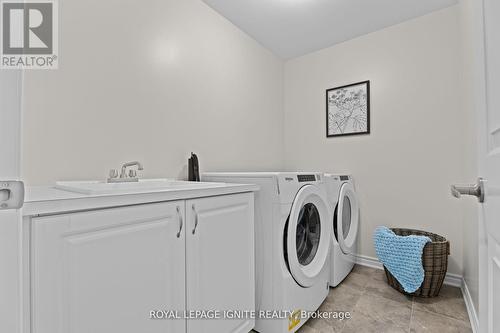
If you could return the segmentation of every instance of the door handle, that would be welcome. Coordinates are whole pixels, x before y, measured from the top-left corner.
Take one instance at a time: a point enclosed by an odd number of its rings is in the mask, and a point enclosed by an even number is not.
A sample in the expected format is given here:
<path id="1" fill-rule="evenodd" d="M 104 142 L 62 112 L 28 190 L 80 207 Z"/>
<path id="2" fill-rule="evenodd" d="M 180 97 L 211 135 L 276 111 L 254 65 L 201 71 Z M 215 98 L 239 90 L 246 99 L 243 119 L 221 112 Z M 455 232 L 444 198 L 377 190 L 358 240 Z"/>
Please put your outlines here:
<path id="1" fill-rule="evenodd" d="M 194 211 L 195 222 L 194 229 L 193 227 L 192 234 L 194 235 L 196 231 L 198 224 L 198 213 L 197 213 L 195 205 L 193 203 L 192 207 L 193 213 Z"/>
<path id="2" fill-rule="evenodd" d="M 8 201 L 11 195 L 11 191 L 8 189 L 0 189 L 0 202 Z"/>
<path id="3" fill-rule="evenodd" d="M 459 198 L 463 195 L 468 195 L 477 197 L 479 202 L 482 203 L 485 201 L 485 183 L 486 181 L 482 178 L 478 178 L 477 184 L 457 185 L 451 185 L 451 193 L 454 197 Z"/>
<path id="4" fill-rule="evenodd" d="M 176 208 L 178 214 L 179 220 L 179 224 L 180 224 L 178 233 L 177 234 L 177 238 L 180 238 L 181 233 L 183 226 L 183 220 L 182 215 L 180 209 L 180 208 L 178 205 Z"/>
<path id="5" fill-rule="evenodd" d="M 23 207 L 24 201 L 25 192 L 24 183 L 21 181 L 0 181 L 0 210 L 15 209 L 19 209 Z"/>

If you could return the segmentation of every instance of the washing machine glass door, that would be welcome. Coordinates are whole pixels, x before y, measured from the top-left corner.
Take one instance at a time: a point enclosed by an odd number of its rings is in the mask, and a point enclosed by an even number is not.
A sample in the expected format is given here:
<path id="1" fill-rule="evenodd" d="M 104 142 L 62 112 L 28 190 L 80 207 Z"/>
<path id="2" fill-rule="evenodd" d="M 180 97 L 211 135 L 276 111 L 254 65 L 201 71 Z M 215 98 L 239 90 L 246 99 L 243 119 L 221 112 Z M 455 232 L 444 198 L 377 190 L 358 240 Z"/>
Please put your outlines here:
<path id="1" fill-rule="evenodd" d="M 336 211 L 336 215 L 334 219 L 334 233 L 342 251 L 346 254 L 352 254 L 355 244 L 358 231 L 359 219 L 359 207 L 358 200 L 353 187 L 351 183 L 344 183 L 341 187 L 338 204 Z"/>
<path id="2" fill-rule="evenodd" d="M 329 249 L 329 239 L 331 232 L 331 226 L 329 221 L 327 204 L 321 195 L 319 189 L 314 185 L 305 185 L 298 192 L 293 203 L 285 232 L 285 252 L 289 270 L 296 282 L 303 287 L 310 287 L 318 280 L 319 275 L 327 261 Z"/>

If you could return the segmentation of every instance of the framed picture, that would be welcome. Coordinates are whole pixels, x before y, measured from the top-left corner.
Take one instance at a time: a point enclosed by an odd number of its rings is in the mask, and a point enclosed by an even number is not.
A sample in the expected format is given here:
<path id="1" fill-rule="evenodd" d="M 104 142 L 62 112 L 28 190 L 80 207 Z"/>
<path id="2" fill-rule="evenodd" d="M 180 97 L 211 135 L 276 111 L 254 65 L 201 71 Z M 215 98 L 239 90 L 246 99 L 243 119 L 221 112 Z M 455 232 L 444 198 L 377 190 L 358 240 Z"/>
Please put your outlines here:
<path id="1" fill-rule="evenodd" d="M 343 136 L 347 135 L 370 134 L 370 81 L 363 81 L 356 83 L 330 89 L 326 90 L 326 123 L 327 137 Z"/>

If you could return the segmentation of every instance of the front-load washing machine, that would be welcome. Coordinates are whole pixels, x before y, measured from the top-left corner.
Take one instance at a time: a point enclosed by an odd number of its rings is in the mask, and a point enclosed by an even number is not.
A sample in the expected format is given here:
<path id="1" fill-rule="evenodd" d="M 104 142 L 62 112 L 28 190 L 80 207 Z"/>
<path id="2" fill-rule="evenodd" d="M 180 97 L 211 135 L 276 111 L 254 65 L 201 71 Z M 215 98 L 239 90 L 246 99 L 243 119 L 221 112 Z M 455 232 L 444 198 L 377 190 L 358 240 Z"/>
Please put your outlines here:
<path id="1" fill-rule="evenodd" d="M 330 285 L 334 287 L 344 280 L 351 271 L 355 264 L 357 251 L 357 241 L 359 226 L 359 202 L 354 187 L 354 183 L 351 175 L 343 175 L 325 174 L 324 178 L 326 185 L 328 198 L 333 214 L 332 222 L 333 231 L 331 241 Z"/>
<path id="2" fill-rule="evenodd" d="M 255 195 L 256 303 L 256 319 L 255 330 L 262 333 L 284 333 L 297 331 L 307 320 L 307 315 L 317 310 L 325 299 L 329 291 L 329 261 L 332 226 L 330 222 L 332 212 L 327 201 L 325 184 L 321 173 L 206 173 L 201 176 L 204 181 L 256 184 L 261 188 Z"/>

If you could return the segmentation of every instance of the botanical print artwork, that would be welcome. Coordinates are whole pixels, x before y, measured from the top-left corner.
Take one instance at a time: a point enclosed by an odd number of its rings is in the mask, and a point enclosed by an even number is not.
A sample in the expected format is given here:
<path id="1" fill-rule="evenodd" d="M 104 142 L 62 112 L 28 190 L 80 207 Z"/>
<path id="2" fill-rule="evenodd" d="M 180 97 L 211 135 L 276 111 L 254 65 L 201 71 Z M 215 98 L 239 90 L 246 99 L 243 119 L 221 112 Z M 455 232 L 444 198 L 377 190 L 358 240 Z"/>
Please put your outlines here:
<path id="1" fill-rule="evenodd" d="M 364 134 L 369 133 L 369 81 L 362 82 L 340 87 L 327 90 L 327 137 L 334 136 L 358 134 Z"/>

